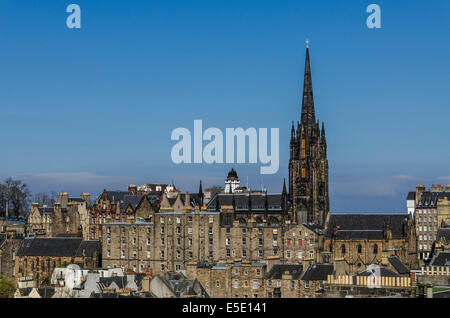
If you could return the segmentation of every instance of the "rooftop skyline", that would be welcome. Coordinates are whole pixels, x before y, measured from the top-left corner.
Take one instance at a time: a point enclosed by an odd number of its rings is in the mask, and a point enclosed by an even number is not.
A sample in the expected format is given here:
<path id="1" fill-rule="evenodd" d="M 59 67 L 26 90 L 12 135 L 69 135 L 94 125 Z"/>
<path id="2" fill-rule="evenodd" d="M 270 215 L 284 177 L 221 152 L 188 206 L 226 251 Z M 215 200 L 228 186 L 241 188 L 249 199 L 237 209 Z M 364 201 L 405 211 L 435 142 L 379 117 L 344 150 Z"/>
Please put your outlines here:
<path id="1" fill-rule="evenodd" d="M 33 191 L 68 191 L 73 196 L 83 192 L 100 193 L 104 188 L 123 190 L 131 183 L 174 183 L 181 191 L 196 192 L 201 179 L 204 187 L 222 184 L 232 166 L 245 186 L 247 178 L 252 189 L 260 189 L 262 184 L 271 192 L 281 192 L 288 170 L 290 129 L 292 120 L 300 120 L 306 38 L 309 42 L 316 115 L 326 126 L 328 149 L 331 212 L 404 212 L 406 195 L 418 184 L 450 183 L 448 164 L 450 149 L 443 138 L 448 132 L 449 101 L 450 45 L 448 41 L 450 2 L 437 0 L 430 3 L 377 1 L 382 10 L 382 29 L 372 31 L 365 26 L 367 2 L 307 1 L 152 1 L 142 2 L 96 1 L 76 1 L 82 9 L 82 29 L 70 31 L 65 24 L 65 5 L 52 1 L 3 1 L 0 5 L 0 57 L 2 73 L 0 77 L 0 149 L 0 178 L 11 176 L 27 182 Z M 258 164 L 174 165 L 170 158 L 172 130 L 178 127 L 193 128 L 194 119 L 202 119 L 205 127 L 280 128 L 280 168 L 277 174 L 260 176 Z"/>

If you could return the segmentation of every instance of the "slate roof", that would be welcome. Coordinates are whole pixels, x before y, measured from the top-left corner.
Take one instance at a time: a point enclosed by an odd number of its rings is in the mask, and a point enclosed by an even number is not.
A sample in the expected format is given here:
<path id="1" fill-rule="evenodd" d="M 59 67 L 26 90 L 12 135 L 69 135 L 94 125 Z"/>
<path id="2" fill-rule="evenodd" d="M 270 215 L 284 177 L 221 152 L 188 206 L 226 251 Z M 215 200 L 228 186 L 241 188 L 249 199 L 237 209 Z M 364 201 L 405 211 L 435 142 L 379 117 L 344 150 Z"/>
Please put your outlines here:
<path id="1" fill-rule="evenodd" d="M 28 287 L 26 288 L 21 288 L 20 291 L 21 295 L 24 296 L 28 296 L 31 292 L 34 289 L 29 287 Z"/>
<path id="2" fill-rule="evenodd" d="M 89 240 L 85 241 L 82 241 L 76 252 L 75 257 L 84 257 L 82 256 L 89 257 L 93 257 L 94 253 L 100 246 L 100 241 L 94 240 Z"/>
<path id="3" fill-rule="evenodd" d="M 266 208 L 269 210 L 280 210 L 283 196 L 282 194 L 249 193 L 236 193 L 232 194 L 218 193 L 208 202 L 207 206 L 208 210 L 218 210 L 222 206 L 232 206 L 234 200 L 234 205 L 237 210 L 244 210 L 249 209 L 250 204 L 253 211 L 265 210 Z"/>
<path id="4" fill-rule="evenodd" d="M 306 281 L 315 281 L 313 280 L 323 281 L 327 280 L 328 276 L 332 274 L 333 272 L 333 265 L 331 264 L 310 264 L 309 266 L 303 274 L 300 279 Z"/>
<path id="5" fill-rule="evenodd" d="M 264 279 L 281 279 L 283 274 L 284 274 L 287 270 L 291 276 L 292 274 L 292 279 L 295 280 L 299 279 L 302 274 L 303 270 L 303 268 L 302 264 L 275 264 L 265 276 Z"/>
<path id="6" fill-rule="evenodd" d="M 307 223 L 303 223 L 304 226 L 314 232 L 318 234 L 322 234 L 324 231 L 324 227 L 317 223 L 313 223 L 309 222 Z"/>
<path id="7" fill-rule="evenodd" d="M 127 283 L 127 276 L 114 276 L 112 277 L 100 277 L 99 280 L 98 284 L 101 290 L 102 290 L 106 287 L 110 287 L 113 282 L 117 285 L 119 289 L 121 289 L 125 287 Z"/>
<path id="8" fill-rule="evenodd" d="M 267 194 L 267 201 L 269 206 L 280 206 L 281 208 L 282 200 L 282 196 L 279 194 Z"/>
<path id="9" fill-rule="evenodd" d="M 383 239 L 385 227 L 387 224 L 392 232 L 393 239 L 403 238 L 406 234 L 404 231 L 404 225 L 406 225 L 408 221 L 408 214 L 332 214 L 330 216 L 329 225 L 326 234 L 326 238 L 345 239 Z M 337 233 L 333 233 L 335 228 L 337 229 Z"/>
<path id="10" fill-rule="evenodd" d="M 17 253 L 18 256 L 43 256 L 66 257 L 73 257 L 75 254 L 82 241 L 82 238 L 25 238 L 22 242 Z"/>
<path id="11" fill-rule="evenodd" d="M 432 266 L 450 266 L 450 252 L 441 252 L 436 256 L 434 257 L 431 263 Z"/>
<path id="12" fill-rule="evenodd" d="M 437 231 L 436 241 L 438 241 L 439 242 L 442 237 L 443 239 L 444 237 L 445 241 L 450 242 L 450 228 L 439 228 L 438 233 Z"/>
<path id="13" fill-rule="evenodd" d="M 191 279 L 187 279 L 183 274 L 179 273 L 167 273 L 158 277 L 175 292 L 176 297 L 185 296 L 189 295 L 190 296 L 208 296 L 202 285 L 196 280 Z"/>
<path id="14" fill-rule="evenodd" d="M 44 214 L 44 213 L 49 214 L 53 214 L 54 210 L 54 207 L 38 207 L 39 213 Z"/>
<path id="15" fill-rule="evenodd" d="M 201 203 L 199 202 L 201 201 L 199 195 L 196 193 L 191 193 L 189 194 L 190 198 L 190 202 L 189 202 L 191 206 L 195 206 Z M 180 198 L 183 204 L 186 205 L 186 195 L 185 193 L 181 194 L 180 192 Z"/>
<path id="16" fill-rule="evenodd" d="M 50 298 L 54 295 L 55 291 L 55 288 L 51 287 L 40 287 L 42 288 L 38 288 L 37 290 L 39 294 L 42 298 Z"/>
<path id="17" fill-rule="evenodd" d="M 133 194 L 133 192 L 127 191 L 106 191 L 108 198 L 111 201 L 123 201 L 124 197 L 127 196 L 132 196 Z"/>
<path id="18" fill-rule="evenodd" d="M 445 197 L 450 200 L 450 192 L 441 192 L 423 191 L 421 195 L 417 205 L 418 208 L 429 208 L 436 207 L 439 199 L 443 199 Z"/>
<path id="19" fill-rule="evenodd" d="M 410 272 L 410 271 L 401 261 L 398 257 L 399 256 L 392 256 L 388 257 L 388 260 L 398 273 L 402 275 L 411 273 Z"/>
<path id="20" fill-rule="evenodd" d="M 125 195 L 120 201 L 120 208 L 121 212 L 124 212 L 127 208 L 130 204 L 132 208 L 134 211 L 136 208 L 142 200 L 144 196 L 140 195 Z"/>

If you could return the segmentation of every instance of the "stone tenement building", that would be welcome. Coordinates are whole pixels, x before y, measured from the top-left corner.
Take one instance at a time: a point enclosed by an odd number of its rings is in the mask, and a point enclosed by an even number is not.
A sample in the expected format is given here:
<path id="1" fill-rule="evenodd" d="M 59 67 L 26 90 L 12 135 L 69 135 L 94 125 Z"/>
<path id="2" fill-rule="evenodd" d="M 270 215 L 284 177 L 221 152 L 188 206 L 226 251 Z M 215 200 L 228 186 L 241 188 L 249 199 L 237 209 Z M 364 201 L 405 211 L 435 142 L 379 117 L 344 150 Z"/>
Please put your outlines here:
<path id="1" fill-rule="evenodd" d="M 247 260 L 237 259 L 235 260 L 229 260 L 211 265 L 208 265 L 195 262 L 191 262 L 187 264 L 187 277 L 197 279 L 205 289 L 210 297 L 215 298 L 260 298 L 265 297 L 263 277 L 266 271 L 266 263 L 252 262 Z"/>
<path id="2" fill-rule="evenodd" d="M 329 262 L 334 264 L 335 270 L 339 275 L 352 275 L 366 269 L 368 265 L 375 264 L 389 266 L 389 256 L 397 256 L 404 265 L 409 269 L 418 268 L 417 249 L 416 236 L 412 216 L 408 214 L 331 214 L 325 234 L 322 252 L 329 252 L 330 258 Z"/>
<path id="3" fill-rule="evenodd" d="M 328 275 L 333 274 L 333 266 L 329 264 L 312 264 L 304 271 L 302 264 L 279 264 L 273 262 L 279 262 L 279 257 L 269 257 L 263 262 L 252 262 L 240 259 L 224 261 L 209 265 L 195 262 L 188 263 L 187 268 L 187 276 L 200 282 L 211 297 L 216 298 L 313 298 L 323 297 L 323 284 L 327 279 Z"/>
<path id="4" fill-rule="evenodd" d="M 102 240 L 102 224 L 114 222 L 129 223 L 133 223 L 138 219 L 152 219 L 155 212 L 159 211 L 159 204 L 162 193 L 166 193 L 167 185 L 160 185 L 156 186 L 150 185 L 146 186 L 143 191 L 138 191 L 137 185 L 130 185 L 127 191 L 110 191 L 104 190 L 102 194 L 97 198 L 90 211 L 89 216 L 89 239 L 97 239 Z M 175 189 L 173 193 L 179 193 Z M 152 192 L 150 190 L 159 190 Z"/>
<path id="5" fill-rule="evenodd" d="M 38 286 L 46 279 L 50 277 L 54 268 L 60 267 L 64 264 L 68 264 L 73 263 L 85 268 L 96 268 L 101 267 L 101 247 L 99 241 L 85 241 L 80 238 L 33 238 L 27 237 L 22 242 L 15 256 L 14 265 L 14 273 L 16 281 L 21 278 L 30 277 L 35 280 Z"/>
<path id="6" fill-rule="evenodd" d="M 75 234 L 81 236 L 86 240 L 88 237 L 88 211 L 90 208 L 90 197 L 89 193 L 82 193 L 79 198 L 75 198 L 69 197 L 67 192 L 58 194 L 56 203 L 51 207 L 41 206 L 37 203 L 32 203 L 32 210 L 28 220 L 29 228 L 30 232 L 38 236 L 50 237 L 54 237 L 60 234 Z"/>
<path id="7" fill-rule="evenodd" d="M 306 54 L 301 120 L 297 125 L 297 131 L 295 129 L 293 121 L 292 125 L 290 147 L 289 174 L 289 191 L 293 212 L 298 223 L 309 222 L 317 223 L 323 226 L 329 211 L 328 174 L 327 146 L 326 141 L 324 123 L 321 130 L 319 126 L 319 121 L 316 122 L 310 65 L 309 50 L 307 47 Z"/>
<path id="8" fill-rule="evenodd" d="M 101 225 L 103 252 L 103 262 L 104 266 L 131 268 L 137 271 L 145 271 L 151 269 L 155 274 L 166 271 L 184 270 L 188 262 L 206 262 L 211 264 L 223 260 L 239 258 L 253 262 L 257 262 L 269 256 L 284 255 L 284 246 L 283 231 L 286 225 L 291 226 L 285 206 L 288 197 L 286 191 L 280 194 L 254 193 L 218 194 L 206 205 L 202 204 L 203 194 L 178 193 L 175 197 L 169 198 L 167 194 L 163 194 L 159 206 L 159 212 L 154 212 L 152 208 L 140 209 L 141 203 L 137 203 L 134 213 L 129 206 L 129 218 L 124 218 L 119 222 L 110 220 L 107 215 Z M 106 196 L 105 210 L 108 209 Z"/>
<path id="9" fill-rule="evenodd" d="M 319 252 L 319 247 L 323 245 L 324 230 L 322 226 L 312 223 L 305 223 L 303 224 L 290 226 L 284 233 L 284 239 L 285 249 L 284 262 L 286 264 L 303 264 L 303 268 L 307 268 L 309 264 L 321 262 L 323 261 Z"/>
<path id="10" fill-rule="evenodd" d="M 450 185 L 443 186 L 438 184 L 432 185 L 431 189 L 427 191 L 425 186 L 418 184 L 415 192 L 409 192 L 407 198 L 407 205 L 409 213 L 413 216 L 418 240 L 418 257 L 421 259 L 426 259 L 432 255 L 430 255 L 433 243 L 436 239 L 436 236 L 439 228 L 444 228 L 450 225 Z"/>

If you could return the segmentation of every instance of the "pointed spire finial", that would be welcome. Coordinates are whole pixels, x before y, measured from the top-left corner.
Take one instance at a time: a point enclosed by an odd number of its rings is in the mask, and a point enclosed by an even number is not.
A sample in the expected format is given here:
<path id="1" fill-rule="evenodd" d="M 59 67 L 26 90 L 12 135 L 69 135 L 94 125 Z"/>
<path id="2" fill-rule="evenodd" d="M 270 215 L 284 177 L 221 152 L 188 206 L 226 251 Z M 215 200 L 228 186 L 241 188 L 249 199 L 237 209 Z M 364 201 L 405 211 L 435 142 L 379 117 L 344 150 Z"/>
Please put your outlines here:
<path id="1" fill-rule="evenodd" d="M 306 48 L 309 48 L 309 43 L 310 43 L 309 39 L 306 39 L 305 44 L 306 42 Z"/>

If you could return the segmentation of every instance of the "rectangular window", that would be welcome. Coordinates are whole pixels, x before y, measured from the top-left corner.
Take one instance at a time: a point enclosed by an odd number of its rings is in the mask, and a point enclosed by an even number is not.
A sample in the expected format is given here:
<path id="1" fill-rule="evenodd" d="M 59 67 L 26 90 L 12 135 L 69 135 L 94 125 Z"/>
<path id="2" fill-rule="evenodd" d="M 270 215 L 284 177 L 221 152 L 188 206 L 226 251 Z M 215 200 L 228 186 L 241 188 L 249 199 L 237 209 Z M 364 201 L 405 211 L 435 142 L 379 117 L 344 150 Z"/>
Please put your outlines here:
<path id="1" fill-rule="evenodd" d="M 150 259 L 151 257 L 151 251 L 147 251 L 147 258 Z"/>
<path id="2" fill-rule="evenodd" d="M 253 289 L 258 289 L 258 281 L 257 280 L 253 280 Z"/>

